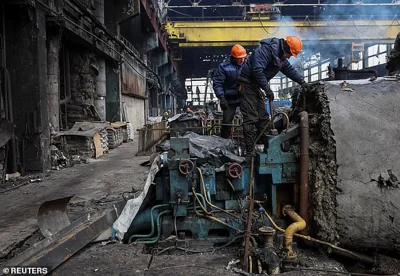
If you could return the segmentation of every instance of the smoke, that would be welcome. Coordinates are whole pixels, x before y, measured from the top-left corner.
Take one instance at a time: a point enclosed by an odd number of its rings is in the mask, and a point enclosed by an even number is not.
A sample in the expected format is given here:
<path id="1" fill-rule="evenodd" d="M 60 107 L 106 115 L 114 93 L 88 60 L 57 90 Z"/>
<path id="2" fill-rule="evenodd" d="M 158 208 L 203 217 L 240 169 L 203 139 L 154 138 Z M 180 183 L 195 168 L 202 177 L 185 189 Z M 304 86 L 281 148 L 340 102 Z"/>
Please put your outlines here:
<path id="1" fill-rule="evenodd" d="M 331 65 L 333 60 L 339 57 L 349 58 L 351 53 L 351 42 L 365 42 L 366 46 L 366 51 L 370 40 L 386 37 L 389 26 L 380 25 L 380 20 L 386 20 L 390 22 L 394 25 L 399 26 L 400 18 L 396 14 L 400 14 L 400 5 L 372 6 L 364 6 L 359 3 L 362 2 L 368 4 L 384 3 L 389 5 L 393 0 L 376 0 L 372 1 L 348 0 L 329 0 L 320 2 L 328 4 L 359 4 L 356 6 L 315 6 L 310 14 L 302 19 L 297 18 L 294 20 L 289 16 L 282 16 L 280 22 L 281 27 L 276 32 L 280 37 L 284 37 L 288 35 L 295 35 L 300 37 L 303 41 L 303 51 L 299 58 L 289 58 L 292 65 L 299 67 L 302 61 L 313 58 L 318 52 L 321 60 L 331 59 Z M 293 26 L 295 22 L 299 22 L 299 20 L 305 20 L 302 24 L 308 28 L 298 28 Z M 324 38 L 331 38 L 338 37 L 345 38 L 346 42 L 342 39 L 323 41 Z M 336 23 L 339 21 L 348 21 L 345 27 Z M 316 26 L 314 19 L 318 21 L 323 22 L 323 26 Z M 364 21 L 364 25 L 362 25 L 360 20 Z M 273 34 L 267 34 L 268 36 Z"/>

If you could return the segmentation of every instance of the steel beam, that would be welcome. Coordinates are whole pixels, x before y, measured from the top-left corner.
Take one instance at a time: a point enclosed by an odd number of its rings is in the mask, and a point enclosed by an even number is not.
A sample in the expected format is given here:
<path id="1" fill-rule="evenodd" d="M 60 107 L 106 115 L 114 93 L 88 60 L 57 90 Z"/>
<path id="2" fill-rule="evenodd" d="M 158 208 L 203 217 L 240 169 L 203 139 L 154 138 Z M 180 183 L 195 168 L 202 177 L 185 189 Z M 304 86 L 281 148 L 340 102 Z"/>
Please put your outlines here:
<path id="1" fill-rule="evenodd" d="M 348 4 L 344 3 L 328 4 L 329 3 L 324 4 L 320 3 L 308 4 L 303 3 L 293 4 L 275 3 L 270 5 L 273 7 L 335 7 L 344 6 L 342 7 L 355 6 L 359 7 L 362 6 L 385 6 L 383 7 L 392 6 L 399 6 L 400 4 L 396 3 L 358 3 Z M 217 4 L 219 5 L 195 5 L 197 6 L 189 5 L 180 5 L 168 6 L 165 8 L 169 9 L 194 8 L 200 9 L 207 8 L 240 8 L 251 7 L 251 5 L 242 4 L 236 5 L 221 5 Z"/>
<path id="2" fill-rule="evenodd" d="M 125 200 L 115 204 L 110 208 L 102 212 L 98 212 L 93 214 L 88 214 L 73 222 L 62 230 L 35 244 L 27 250 L 18 255 L 5 264 L 8 266 L 45 266 L 52 270 L 67 260 L 102 233 L 106 230 L 110 228 L 121 212 L 125 204 Z"/>
<path id="3" fill-rule="evenodd" d="M 141 0 L 141 2 L 145 11 L 148 16 L 155 31 L 158 35 L 159 41 L 165 51 L 168 51 L 167 40 L 165 34 L 165 32 L 159 27 L 160 25 L 158 21 L 156 13 L 155 13 L 152 1 L 148 0 Z M 170 55 L 170 60 L 176 70 L 177 70 L 178 67 L 176 63 L 172 57 Z"/>
<path id="4" fill-rule="evenodd" d="M 249 21 L 209 21 L 175 22 L 166 24 L 166 29 L 168 33 L 170 41 L 176 43 L 181 47 L 217 47 L 230 46 L 237 43 L 247 46 L 258 45 L 259 40 L 269 37 L 284 37 L 288 35 L 298 35 L 309 44 L 330 43 L 362 42 L 369 43 L 392 43 L 398 32 L 400 25 L 400 20 L 395 16 L 393 20 L 340 20 L 312 21 L 308 19 L 299 21 L 289 20 L 284 18 L 279 21 L 269 21 L 265 20 Z"/>

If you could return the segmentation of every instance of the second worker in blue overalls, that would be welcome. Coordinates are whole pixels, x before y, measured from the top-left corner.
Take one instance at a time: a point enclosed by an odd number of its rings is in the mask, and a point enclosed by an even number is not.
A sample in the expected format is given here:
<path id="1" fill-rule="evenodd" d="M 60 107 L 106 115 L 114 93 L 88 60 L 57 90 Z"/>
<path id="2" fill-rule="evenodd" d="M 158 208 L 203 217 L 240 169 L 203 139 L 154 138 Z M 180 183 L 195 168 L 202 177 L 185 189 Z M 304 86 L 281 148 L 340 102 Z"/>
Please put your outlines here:
<path id="1" fill-rule="evenodd" d="M 237 108 L 240 106 L 240 97 L 238 89 L 238 79 L 241 73 L 242 66 L 247 55 L 246 50 L 241 45 L 237 44 L 232 47 L 231 52 L 230 61 L 221 63 L 214 72 L 213 81 L 213 88 L 217 98 L 220 100 L 220 105 L 223 112 L 223 119 L 222 124 L 232 124 Z M 225 138 L 229 138 L 231 130 L 231 126 L 222 126 L 221 131 L 221 137 Z"/>

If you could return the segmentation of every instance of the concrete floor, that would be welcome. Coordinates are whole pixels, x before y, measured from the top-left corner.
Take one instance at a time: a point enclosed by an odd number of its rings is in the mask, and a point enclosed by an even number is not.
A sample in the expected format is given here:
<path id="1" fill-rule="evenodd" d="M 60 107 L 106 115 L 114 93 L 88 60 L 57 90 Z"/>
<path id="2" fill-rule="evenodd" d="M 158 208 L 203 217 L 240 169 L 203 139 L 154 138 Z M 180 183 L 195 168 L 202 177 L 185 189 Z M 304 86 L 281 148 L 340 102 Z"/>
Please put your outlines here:
<path id="1" fill-rule="evenodd" d="M 40 205 L 45 201 L 72 195 L 76 195 L 70 202 L 70 213 L 76 217 L 81 213 L 89 210 L 106 208 L 114 202 L 120 200 L 123 192 L 143 188 L 148 171 L 148 167 L 139 166 L 142 162 L 148 160 L 149 157 L 135 157 L 137 143 L 133 142 L 122 146 L 97 160 L 93 160 L 88 164 L 82 164 L 72 168 L 68 168 L 58 171 L 53 171 L 40 182 L 28 184 L 17 189 L 0 194 L 0 227 L 0 264 L 6 265 L 8 259 L 21 252 L 42 238 L 37 225 L 37 211 Z M 216 273 L 222 275 L 238 275 L 225 269 L 229 261 L 238 257 L 236 248 L 229 249 L 213 254 L 198 254 L 192 255 L 178 254 L 158 256 L 154 259 L 150 270 L 146 269 L 150 256 L 149 254 L 142 254 L 142 246 L 129 245 L 117 243 L 104 246 L 98 243 L 86 247 L 53 271 L 53 275 L 182 275 L 212 275 Z M 340 264 L 329 259 L 325 266 L 336 269 L 343 269 Z M 293 272 L 286 275 L 320 275 L 317 273 Z M 311 258 L 311 263 L 322 263 L 319 257 L 317 262 Z M 328 260 L 325 256 L 321 260 Z"/>
<path id="2" fill-rule="evenodd" d="M 123 192 L 142 189 L 148 172 L 148 168 L 139 165 L 150 157 L 135 157 L 137 143 L 133 142 L 122 146 L 97 160 L 93 160 L 88 164 L 82 164 L 75 167 L 52 172 L 40 182 L 27 185 L 5 193 L 0 193 L 0 253 L 0 265 L 6 265 L 7 259 L 26 249 L 42 238 L 38 230 L 36 217 L 39 206 L 45 201 L 67 196 L 75 195 L 70 204 L 70 213 L 76 217 L 81 213 L 89 210 L 106 208 L 114 202 L 119 201 Z M 129 245 L 118 243 L 113 243 L 105 245 L 98 243 L 87 246 L 53 271 L 53 275 L 179 275 L 239 275 L 225 269 L 229 261 L 238 258 L 236 248 L 225 249 L 214 254 L 178 254 L 157 256 L 153 261 L 150 270 L 146 269 L 151 255 L 142 253 L 142 246 Z M 302 262 L 311 268 L 319 268 L 337 271 L 345 271 L 343 265 L 332 259 L 320 253 L 307 250 L 300 253 Z M 322 275 L 338 275 L 335 273 L 294 271 L 284 274 L 289 276 Z"/>
<path id="3" fill-rule="evenodd" d="M 127 143 L 96 160 L 90 160 L 89 164 L 81 164 L 73 167 L 51 172 L 42 182 L 31 183 L 25 186 L 0 194 L 0 259 L 5 257 L 14 249 L 30 237 L 38 229 L 36 216 L 39 206 L 46 201 L 67 196 L 76 195 L 71 201 L 72 213 L 85 210 L 105 208 L 113 202 L 120 200 L 123 192 L 142 188 L 148 172 L 148 167 L 139 166 L 141 162 L 148 160 L 148 157 L 134 157 L 137 150 L 137 142 Z"/>

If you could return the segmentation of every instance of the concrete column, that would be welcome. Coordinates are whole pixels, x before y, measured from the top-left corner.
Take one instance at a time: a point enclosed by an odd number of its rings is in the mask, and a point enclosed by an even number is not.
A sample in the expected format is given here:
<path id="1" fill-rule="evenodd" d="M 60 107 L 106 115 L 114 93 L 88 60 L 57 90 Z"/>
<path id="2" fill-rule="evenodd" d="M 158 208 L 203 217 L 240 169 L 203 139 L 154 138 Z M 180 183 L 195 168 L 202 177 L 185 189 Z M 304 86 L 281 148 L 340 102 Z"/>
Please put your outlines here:
<path id="1" fill-rule="evenodd" d="M 101 120 L 106 121 L 106 66 L 105 61 L 102 57 L 97 59 L 99 67 L 99 73 L 96 80 L 96 85 L 97 97 L 95 103 L 96 110 L 99 114 Z M 94 14 L 96 18 L 100 23 L 104 24 L 104 0 L 95 0 L 95 10 Z"/>
<path id="2" fill-rule="evenodd" d="M 144 99 L 144 121 L 146 125 L 148 122 L 148 118 L 150 114 L 149 100 L 150 100 L 151 95 L 150 91 L 147 86 L 147 80 L 146 83 L 146 89 L 145 93 L 146 99 Z M 147 54 L 143 55 L 143 61 L 147 66 L 148 59 Z M 147 74 L 147 72 L 144 72 L 144 74 Z"/>
<path id="3" fill-rule="evenodd" d="M 96 87 L 97 97 L 95 101 L 95 106 L 98 113 L 102 121 L 106 120 L 106 67 L 105 60 L 103 59 L 98 59 L 99 71 L 96 81 Z"/>
<path id="4" fill-rule="evenodd" d="M 60 129 L 60 123 L 59 125 L 60 117 L 60 108 L 59 104 L 60 100 L 59 95 L 59 53 L 60 47 L 59 38 L 55 37 L 50 37 L 49 40 L 47 56 L 48 85 L 47 90 L 49 106 L 49 119 L 50 123 L 57 133 Z"/>

